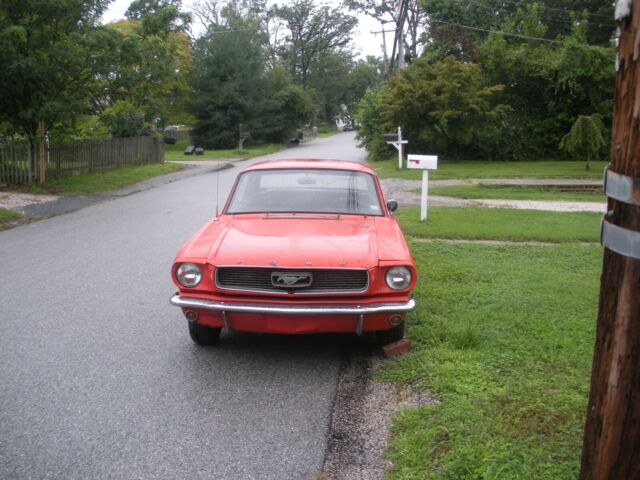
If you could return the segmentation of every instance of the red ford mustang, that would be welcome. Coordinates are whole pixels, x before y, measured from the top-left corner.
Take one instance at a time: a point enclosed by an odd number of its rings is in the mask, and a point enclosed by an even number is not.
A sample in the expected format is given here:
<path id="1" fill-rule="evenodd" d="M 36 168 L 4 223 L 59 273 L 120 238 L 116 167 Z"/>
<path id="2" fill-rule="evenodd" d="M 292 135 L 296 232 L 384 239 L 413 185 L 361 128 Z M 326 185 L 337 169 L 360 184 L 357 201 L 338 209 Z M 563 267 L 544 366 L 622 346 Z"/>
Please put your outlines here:
<path id="1" fill-rule="evenodd" d="M 257 163 L 244 169 L 238 177 L 222 213 L 210 221 L 181 248 L 173 264 L 172 277 L 179 290 L 171 299 L 172 304 L 181 308 L 187 320 L 191 338 L 200 345 L 217 343 L 222 327 L 243 331 L 281 333 L 350 332 L 376 331 L 378 342 L 382 345 L 400 340 L 404 334 L 404 316 L 416 307 L 411 292 L 416 280 L 416 271 L 408 246 L 396 221 L 390 214 L 398 205 L 394 202 L 384 203 L 378 179 L 370 166 L 354 162 L 322 160 L 283 160 Z"/>

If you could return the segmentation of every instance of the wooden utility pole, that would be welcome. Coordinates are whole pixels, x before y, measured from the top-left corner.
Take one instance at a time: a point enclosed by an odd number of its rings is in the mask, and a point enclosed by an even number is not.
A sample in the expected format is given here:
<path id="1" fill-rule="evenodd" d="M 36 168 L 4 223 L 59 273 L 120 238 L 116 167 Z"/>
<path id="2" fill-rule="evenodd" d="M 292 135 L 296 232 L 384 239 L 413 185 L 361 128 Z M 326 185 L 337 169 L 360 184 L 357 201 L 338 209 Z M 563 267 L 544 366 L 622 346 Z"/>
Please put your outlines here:
<path id="1" fill-rule="evenodd" d="M 387 22 L 382 22 L 382 30 L 378 31 L 371 31 L 370 33 L 375 35 L 382 34 L 382 42 L 383 42 L 381 46 L 383 50 L 383 69 L 384 79 L 388 78 L 389 74 L 389 62 L 387 52 L 386 37 L 386 33 L 395 33 L 395 30 L 385 30 L 383 25 Z"/>
<path id="2" fill-rule="evenodd" d="M 404 51 L 404 24 L 406 16 L 407 3 L 406 0 L 398 0 L 398 17 L 399 21 L 398 30 L 396 33 L 398 40 L 398 68 L 402 70 L 405 66 Z"/>
<path id="3" fill-rule="evenodd" d="M 603 242 L 605 246 L 595 349 L 592 368 L 591 387 L 585 430 L 580 480 L 621 480 L 640 479 L 640 258 L 640 201 L 640 0 L 618 0 L 616 7 L 616 18 L 620 31 L 616 62 L 616 93 L 612 131 L 611 162 L 610 171 L 614 173 L 608 176 L 608 213 L 603 224 Z"/>

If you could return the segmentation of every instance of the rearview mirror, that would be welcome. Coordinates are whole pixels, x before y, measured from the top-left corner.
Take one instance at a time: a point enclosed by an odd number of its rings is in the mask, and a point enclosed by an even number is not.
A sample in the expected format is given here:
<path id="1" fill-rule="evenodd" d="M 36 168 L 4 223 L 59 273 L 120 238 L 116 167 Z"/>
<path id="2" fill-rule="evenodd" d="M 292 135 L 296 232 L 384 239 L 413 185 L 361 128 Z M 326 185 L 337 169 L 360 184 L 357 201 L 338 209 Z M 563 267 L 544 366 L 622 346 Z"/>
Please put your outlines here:
<path id="1" fill-rule="evenodd" d="M 396 211 L 398 207 L 398 202 L 394 200 L 389 200 L 387 203 L 387 208 L 390 213 L 392 213 Z"/>

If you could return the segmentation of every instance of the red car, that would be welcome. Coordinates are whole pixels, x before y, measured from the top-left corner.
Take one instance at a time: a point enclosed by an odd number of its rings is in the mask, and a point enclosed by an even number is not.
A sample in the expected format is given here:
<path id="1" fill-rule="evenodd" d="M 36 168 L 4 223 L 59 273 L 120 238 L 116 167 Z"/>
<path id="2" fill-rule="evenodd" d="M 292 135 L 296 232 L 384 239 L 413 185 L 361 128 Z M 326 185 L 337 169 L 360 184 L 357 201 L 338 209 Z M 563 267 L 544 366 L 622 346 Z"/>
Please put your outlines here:
<path id="1" fill-rule="evenodd" d="M 187 320 L 191 338 L 200 345 L 209 345 L 218 341 L 222 327 L 242 331 L 290 334 L 325 332 L 354 332 L 375 331 L 380 345 L 403 339 L 405 314 L 416 307 L 411 293 L 416 281 L 416 270 L 409 248 L 397 223 L 391 214 L 398 206 L 393 200 L 385 204 L 378 178 L 369 166 L 355 162 L 326 160 L 282 160 L 257 163 L 244 169 L 238 177 L 222 213 L 210 221 L 181 248 L 172 266 L 172 279 L 180 290 L 171 299 L 171 304 L 181 308 Z"/>

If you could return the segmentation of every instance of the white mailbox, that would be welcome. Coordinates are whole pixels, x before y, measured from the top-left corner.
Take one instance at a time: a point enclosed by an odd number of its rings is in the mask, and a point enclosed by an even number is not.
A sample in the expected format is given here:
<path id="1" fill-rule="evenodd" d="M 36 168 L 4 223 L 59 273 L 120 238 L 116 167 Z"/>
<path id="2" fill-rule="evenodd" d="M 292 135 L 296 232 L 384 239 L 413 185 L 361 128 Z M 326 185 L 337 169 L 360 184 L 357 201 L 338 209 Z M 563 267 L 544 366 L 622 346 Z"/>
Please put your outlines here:
<path id="1" fill-rule="evenodd" d="M 438 157 L 434 155 L 418 155 L 410 154 L 407 158 L 407 167 L 411 169 L 427 169 L 425 170 L 437 169 L 437 165 Z"/>
<path id="2" fill-rule="evenodd" d="M 411 169 L 419 169 L 423 170 L 422 177 L 422 187 L 421 210 L 420 216 L 422 221 L 426 220 L 427 216 L 428 185 L 428 170 L 437 169 L 437 161 L 438 157 L 434 155 L 420 155 L 410 154 L 407 158 L 407 167 Z"/>

